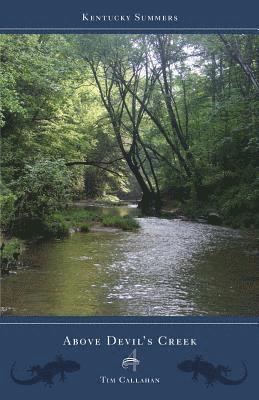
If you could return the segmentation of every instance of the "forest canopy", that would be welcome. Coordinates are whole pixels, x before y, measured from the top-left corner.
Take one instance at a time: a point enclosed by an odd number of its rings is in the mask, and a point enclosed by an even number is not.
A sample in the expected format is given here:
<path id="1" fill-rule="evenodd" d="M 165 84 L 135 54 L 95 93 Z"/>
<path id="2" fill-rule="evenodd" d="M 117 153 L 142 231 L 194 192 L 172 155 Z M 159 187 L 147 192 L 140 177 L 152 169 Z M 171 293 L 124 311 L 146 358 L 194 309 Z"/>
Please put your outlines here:
<path id="1" fill-rule="evenodd" d="M 97 198 L 106 195 L 139 198 L 143 213 L 159 215 L 167 204 L 180 208 L 188 215 L 205 215 L 211 210 L 216 210 L 228 225 L 259 228 L 259 37 L 255 35 L 135 35 L 34 35 L 0 35 L 0 75 L 1 177 L 2 228 L 8 231 L 20 228 L 30 220 L 40 221 L 66 206 L 72 200 L 85 197 Z"/>

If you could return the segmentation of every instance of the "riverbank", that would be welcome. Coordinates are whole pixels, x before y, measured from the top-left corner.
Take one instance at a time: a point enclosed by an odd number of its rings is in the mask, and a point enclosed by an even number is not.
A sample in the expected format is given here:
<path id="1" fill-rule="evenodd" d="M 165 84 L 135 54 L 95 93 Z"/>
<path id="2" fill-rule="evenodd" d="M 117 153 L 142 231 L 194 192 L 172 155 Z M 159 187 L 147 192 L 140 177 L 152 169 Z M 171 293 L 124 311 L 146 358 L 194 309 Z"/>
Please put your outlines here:
<path id="1" fill-rule="evenodd" d="M 56 238 L 63 238 L 77 232 L 88 233 L 118 233 L 121 231 L 137 231 L 139 227 L 139 223 L 136 217 L 141 215 L 141 211 L 137 207 L 136 202 L 119 202 L 104 201 L 101 198 L 99 201 L 89 200 L 84 200 L 76 202 L 66 209 L 60 212 L 57 212 L 47 217 L 43 224 L 41 223 L 40 229 L 35 229 L 36 234 L 25 237 L 25 241 L 15 238 L 8 238 L 3 241 L 6 245 L 4 251 L 1 251 L 1 272 L 3 276 L 13 272 L 22 265 L 22 255 L 27 243 L 29 244 L 39 240 L 52 240 Z M 205 213 L 195 213 L 185 212 L 184 208 L 180 207 L 174 208 L 174 204 L 168 202 L 161 211 L 160 218 L 164 218 L 170 220 L 178 220 L 208 225 L 219 225 L 223 227 L 228 227 L 223 218 L 214 210 Z M 259 233 L 257 229 L 250 229 L 243 227 L 247 234 L 253 238 L 259 237 Z M 128 214 L 131 209 L 131 215 Z"/>
<path id="2" fill-rule="evenodd" d="M 24 232 L 19 231 L 17 236 L 6 237 L 2 236 L 1 243 L 1 266 L 0 271 L 2 276 L 15 272 L 23 263 L 22 259 L 24 250 L 26 249 L 26 245 L 41 240 L 50 240 L 58 238 L 63 238 L 71 234 L 78 232 L 86 233 L 97 232 L 116 233 L 122 231 L 136 231 L 139 227 L 139 223 L 132 217 L 128 215 L 122 216 L 109 214 L 105 215 L 76 206 L 73 206 L 61 212 L 57 212 L 49 216 L 43 221 L 34 221 L 36 226 L 32 229 L 32 226 L 26 233 L 26 225 Z"/>
<path id="3" fill-rule="evenodd" d="M 244 213 L 240 217 L 240 221 L 236 218 L 231 218 L 216 208 L 208 205 L 199 206 L 191 202 L 186 202 L 184 203 L 164 197 L 163 200 L 163 205 L 159 215 L 155 214 L 157 218 L 176 219 L 203 224 L 213 225 L 242 230 L 253 236 L 259 237 L 259 227 L 258 222 L 259 218 L 255 216 L 254 220 Z M 115 197 L 112 199 L 106 198 L 94 199 L 85 199 L 73 203 L 73 207 L 80 208 L 86 208 L 95 210 L 99 208 L 110 208 L 110 210 L 123 207 L 128 208 L 134 207 L 139 210 L 138 215 L 141 216 L 143 212 L 137 207 L 139 200 L 121 200 Z"/>
<path id="4" fill-rule="evenodd" d="M 100 213 L 94 212 L 77 207 L 72 207 L 60 213 L 56 214 L 55 217 L 62 219 L 66 226 L 69 227 L 69 232 L 74 231 L 89 232 L 93 231 L 97 229 L 100 230 L 102 229 L 107 230 L 106 228 L 113 228 L 125 231 L 134 231 L 139 228 L 139 224 L 133 217 L 129 216 L 109 215 L 101 215 Z"/>
<path id="5" fill-rule="evenodd" d="M 135 232 L 122 232 L 115 234 L 108 231 L 99 231 L 87 234 L 79 232 L 57 240 L 43 240 L 29 243 L 24 254 L 24 267 L 1 282 L 2 292 L 2 305 L 7 310 L 4 315 L 63 315 L 92 316 L 101 315 L 217 315 L 258 315 L 258 286 L 259 272 L 256 254 L 256 239 L 249 236 L 244 232 L 227 228 L 181 220 L 150 217 L 141 217 L 137 219 L 141 228 Z M 110 212 L 110 208 L 101 207 L 100 213 Z M 132 215 L 137 211 L 129 207 L 128 212 Z M 115 212 L 120 213 L 121 209 L 117 206 Z"/>
<path id="6" fill-rule="evenodd" d="M 163 196 L 162 205 L 161 216 L 172 219 L 174 218 L 201 223 L 207 223 L 211 225 L 216 225 L 228 227 L 235 229 L 248 230 L 259 232 L 259 212 L 246 207 L 236 207 L 229 208 L 226 203 L 222 201 L 218 203 L 206 201 L 208 202 L 188 199 L 184 201 L 174 200 L 173 201 L 172 196 Z"/>

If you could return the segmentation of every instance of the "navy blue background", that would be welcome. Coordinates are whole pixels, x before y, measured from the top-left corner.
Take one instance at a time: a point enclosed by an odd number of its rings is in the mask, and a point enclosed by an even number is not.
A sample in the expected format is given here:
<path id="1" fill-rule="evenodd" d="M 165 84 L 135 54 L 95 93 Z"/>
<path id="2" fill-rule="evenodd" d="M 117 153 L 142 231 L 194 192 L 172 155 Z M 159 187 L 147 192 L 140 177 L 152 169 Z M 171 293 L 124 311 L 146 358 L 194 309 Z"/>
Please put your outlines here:
<path id="1" fill-rule="evenodd" d="M 2 317 L 0 323 L 0 340 L 1 354 L 0 391 L 13 399 L 64 399 L 81 398 L 93 398 L 98 400 L 106 397 L 114 399 L 146 398 L 155 399 L 168 395 L 178 399 L 187 400 L 193 398 L 202 399 L 237 399 L 252 398 L 258 391 L 258 364 L 259 324 L 250 325 L 249 322 L 258 322 L 258 319 L 240 318 L 186 318 L 182 317 L 152 318 L 38 318 L 8 318 Z M 57 354 L 62 354 L 64 358 L 76 361 L 81 364 L 81 370 L 67 375 L 67 380 L 63 383 L 56 378 L 54 386 L 49 388 L 40 383 L 30 386 L 19 386 L 10 379 L 10 366 L 16 361 L 15 373 L 21 380 L 31 377 L 25 370 L 31 365 L 38 364 L 43 365 L 53 360 Z M 177 369 L 177 364 L 186 359 L 191 359 L 200 354 L 205 360 L 217 364 L 229 366 L 232 370 L 230 379 L 239 379 L 244 373 L 241 361 L 244 361 L 248 369 L 248 379 L 239 386 L 226 386 L 219 383 L 208 389 L 202 376 L 198 382 L 192 381 L 192 373 L 184 373 Z M 154 345 L 150 346 L 106 346 L 106 335 L 112 335 L 123 338 L 141 337 L 143 336 L 155 338 L 161 335 L 172 337 L 197 337 L 198 347 L 180 347 Z M 145 384 L 101 384 L 99 378 L 102 374 L 108 377 L 160 377 L 160 385 Z M 100 346 L 61 346 L 66 335 L 70 337 L 100 337 L 104 343 Z M 137 371 L 125 370 L 121 367 L 122 360 L 130 354 L 136 347 L 137 357 L 140 361 Z M 43 324 L 27 325 L 32 322 L 39 322 Z"/>
<path id="2" fill-rule="evenodd" d="M 219 0 L 215 1 L 203 0 L 181 0 L 175 1 L 167 0 L 151 1 L 145 0 L 143 1 L 133 0 L 126 2 L 115 0 L 106 1 L 104 0 L 87 1 L 81 0 L 46 0 L 42 1 L 28 0 L 10 0 L 1 2 L 0 15 L 0 28 L 2 32 L 9 28 L 54 28 L 62 31 L 62 28 L 75 28 L 80 29 L 88 27 L 99 29 L 107 27 L 112 28 L 128 27 L 133 28 L 152 28 L 167 27 L 180 29 L 185 28 L 244 28 L 259 28 L 259 4 L 258 0 L 248 0 L 244 1 L 230 0 Z M 81 17 L 83 12 L 95 14 L 131 14 L 137 12 L 147 14 L 176 14 L 179 18 L 179 22 L 172 24 L 168 23 L 158 24 L 153 23 L 133 24 L 115 24 L 105 23 L 93 25 L 82 22 Z"/>

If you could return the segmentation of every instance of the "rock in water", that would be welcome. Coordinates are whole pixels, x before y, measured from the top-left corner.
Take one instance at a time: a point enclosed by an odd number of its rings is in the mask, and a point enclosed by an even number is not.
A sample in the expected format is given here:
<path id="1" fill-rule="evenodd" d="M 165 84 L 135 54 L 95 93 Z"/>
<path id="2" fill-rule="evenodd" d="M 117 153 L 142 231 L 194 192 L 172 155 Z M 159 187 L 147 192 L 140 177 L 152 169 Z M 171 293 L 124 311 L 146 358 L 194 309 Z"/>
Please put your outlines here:
<path id="1" fill-rule="evenodd" d="M 218 213 L 214 212 L 210 212 L 208 215 L 208 223 L 214 225 L 221 225 L 222 223 L 222 218 Z"/>

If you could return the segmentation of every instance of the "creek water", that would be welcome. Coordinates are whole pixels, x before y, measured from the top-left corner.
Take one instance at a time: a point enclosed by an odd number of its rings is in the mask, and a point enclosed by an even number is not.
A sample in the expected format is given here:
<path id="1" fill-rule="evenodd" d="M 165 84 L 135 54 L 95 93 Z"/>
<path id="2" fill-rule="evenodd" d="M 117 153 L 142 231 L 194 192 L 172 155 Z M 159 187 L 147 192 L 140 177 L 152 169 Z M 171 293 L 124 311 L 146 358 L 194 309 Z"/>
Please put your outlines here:
<path id="1" fill-rule="evenodd" d="M 259 314 L 259 260 L 253 255 L 256 251 L 256 239 L 243 232 L 226 228 L 175 219 L 171 220 L 151 218 L 138 218 L 140 229 L 136 232 L 107 232 L 75 233 L 66 239 L 35 243 L 26 250 L 26 266 L 19 269 L 16 274 L 1 279 L 1 306 L 5 315 L 44 315 L 48 316 L 81 315 L 95 316 L 106 315 L 161 315 L 241 315 L 250 316 Z M 101 207 L 93 211 L 123 215 L 137 215 L 137 209 L 132 207 Z"/>

